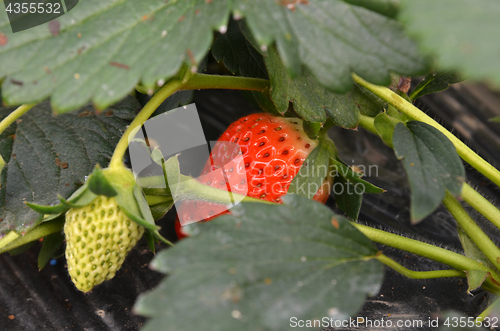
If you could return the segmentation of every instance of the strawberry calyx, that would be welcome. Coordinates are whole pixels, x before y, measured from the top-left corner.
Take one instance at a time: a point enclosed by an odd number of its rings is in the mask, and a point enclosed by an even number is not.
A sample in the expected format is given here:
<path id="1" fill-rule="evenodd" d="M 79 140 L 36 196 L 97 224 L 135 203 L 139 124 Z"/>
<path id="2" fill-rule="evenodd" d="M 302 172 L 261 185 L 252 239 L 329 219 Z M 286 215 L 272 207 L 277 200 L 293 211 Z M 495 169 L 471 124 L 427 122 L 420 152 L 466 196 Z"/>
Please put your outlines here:
<path id="1" fill-rule="evenodd" d="M 158 233 L 159 228 L 155 224 L 146 200 L 140 188 L 136 183 L 133 173 L 128 169 L 124 167 L 107 168 L 103 169 L 97 164 L 83 185 L 71 195 L 68 199 L 58 196 L 60 204 L 47 206 L 26 202 L 29 207 L 39 213 L 44 215 L 44 221 L 55 218 L 73 208 L 81 208 L 91 204 L 98 196 L 102 196 L 115 199 L 117 204 L 126 216 L 150 232 L 156 241 L 160 240 L 170 245 L 172 244 Z M 155 247 L 150 244 L 149 247 Z"/>

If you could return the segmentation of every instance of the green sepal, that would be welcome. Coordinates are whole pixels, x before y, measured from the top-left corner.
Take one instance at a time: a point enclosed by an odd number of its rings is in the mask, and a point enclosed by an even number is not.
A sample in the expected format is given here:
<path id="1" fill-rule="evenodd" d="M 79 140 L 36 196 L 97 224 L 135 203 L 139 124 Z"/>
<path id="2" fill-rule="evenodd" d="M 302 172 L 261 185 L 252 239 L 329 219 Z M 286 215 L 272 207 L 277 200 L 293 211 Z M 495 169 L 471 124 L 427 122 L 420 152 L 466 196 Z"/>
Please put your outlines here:
<path id="1" fill-rule="evenodd" d="M 303 120 L 303 129 L 304 131 L 310 139 L 317 139 L 320 131 L 323 127 L 323 123 L 319 122 L 311 122 Z"/>
<path id="2" fill-rule="evenodd" d="M 25 252 L 30 248 L 37 242 L 35 241 L 33 241 L 26 244 L 20 246 L 9 251 L 9 255 L 14 256 L 21 254 Z"/>
<path id="3" fill-rule="evenodd" d="M 141 217 L 127 210 L 127 209 L 120 205 L 121 210 L 123 211 L 126 216 L 138 224 L 142 226 L 146 229 L 153 231 L 158 230 L 158 227 L 155 225 L 153 225 L 146 221 Z"/>
<path id="4" fill-rule="evenodd" d="M 65 239 L 64 234 L 60 231 L 53 233 L 48 235 L 44 237 L 43 244 L 38 256 L 38 267 L 40 270 L 44 268 L 47 263 L 54 255 L 63 244 Z"/>
<path id="5" fill-rule="evenodd" d="M 154 219 L 157 220 L 161 218 L 171 209 L 174 204 L 174 200 L 170 200 L 172 201 L 149 206 Z"/>
<path id="6" fill-rule="evenodd" d="M 59 201 L 60 199 L 62 205 L 68 206 L 70 208 L 79 208 L 87 206 L 89 204 L 97 198 L 97 195 L 94 193 L 89 189 L 90 190 L 86 190 L 76 199 L 71 199 L 67 200 L 60 196 L 59 197 Z"/>
<path id="7" fill-rule="evenodd" d="M 345 212 L 347 217 L 355 222 L 357 220 L 359 215 L 362 203 L 363 194 L 358 194 L 354 189 L 354 185 L 350 182 L 344 177 L 340 175 L 335 175 L 334 180 L 335 184 L 341 184 L 343 187 L 341 194 L 337 194 L 335 189 L 333 192 L 335 201 L 339 209 Z"/>
<path id="8" fill-rule="evenodd" d="M 48 206 L 40 205 L 28 202 L 25 202 L 26 205 L 35 211 L 41 214 L 60 214 L 66 212 L 70 207 L 64 204 L 60 204 L 53 206 Z"/>
<path id="9" fill-rule="evenodd" d="M 155 239 L 151 231 L 146 229 L 144 236 L 150 250 L 154 253 L 156 253 L 155 244 Z"/>
<path id="10" fill-rule="evenodd" d="M 82 186 L 75 191 L 64 203 L 61 201 L 62 197 L 59 197 L 61 204 L 53 206 L 45 206 L 27 202 L 25 202 L 26 205 L 35 211 L 41 214 L 48 215 L 53 215 L 53 217 L 44 218 L 43 221 L 44 222 L 51 220 L 57 217 L 62 213 L 64 213 L 71 208 L 71 204 L 77 201 L 87 192 L 88 184 L 86 181 Z"/>
<path id="11" fill-rule="evenodd" d="M 155 195 L 146 195 L 145 197 L 147 202 L 149 206 L 152 206 L 164 203 L 168 203 L 173 202 L 173 198 L 171 196 Z"/>
<path id="12" fill-rule="evenodd" d="M 337 168 L 337 175 L 341 176 L 354 185 L 359 184 L 363 185 L 363 193 L 382 193 L 387 191 L 374 185 L 362 179 L 360 174 L 355 172 L 349 167 L 345 165 L 341 162 L 332 158 L 330 160 L 332 166 Z"/>
<path id="13" fill-rule="evenodd" d="M 145 197 L 139 186 L 135 185 L 133 192 L 141 213 L 146 221 L 153 225 L 155 225 L 154 219 L 150 209 Z M 158 229 L 151 231 L 151 235 L 155 238 L 167 244 L 172 245 L 172 243 L 160 235 Z M 149 241 L 148 244 L 149 246 Z"/>
<path id="14" fill-rule="evenodd" d="M 167 189 L 163 188 L 148 187 L 144 187 L 141 185 L 140 185 L 142 188 L 145 195 L 150 196 L 171 196 L 170 192 Z M 164 181 L 164 177 L 162 175 L 161 177 L 162 181 Z"/>
<path id="15" fill-rule="evenodd" d="M 374 125 L 376 130 L 379 134 L 385 144 L 393 149 L 393 144 L 392 139 L 396 124 L 402 121 L 396 118 L 391 117 L 386 113 L 380 113 L 375 117 L 374 121 Z"/>
<path id="16" fill-rule="evenodd" d="M 177 191 L 177 187 L 180 181 L 181 176 L 178 158 L 178 155 L 176 155 L 171 157 L 163 163 L 164 180 L 168 191 L 170 192 L 171 196 L 175 199 Z"/>
<path id="17" fill-rule="evenodd" d="M 106 178 L 103 172 L 98 164 L 97 164 L 94 169 L 93 173 L 89 177 L 87 181 L 88 188 L 97 195 L 103 195 L 109 197 L 113 197 L 117 195 L 117 192 L 109 182 Z"/>

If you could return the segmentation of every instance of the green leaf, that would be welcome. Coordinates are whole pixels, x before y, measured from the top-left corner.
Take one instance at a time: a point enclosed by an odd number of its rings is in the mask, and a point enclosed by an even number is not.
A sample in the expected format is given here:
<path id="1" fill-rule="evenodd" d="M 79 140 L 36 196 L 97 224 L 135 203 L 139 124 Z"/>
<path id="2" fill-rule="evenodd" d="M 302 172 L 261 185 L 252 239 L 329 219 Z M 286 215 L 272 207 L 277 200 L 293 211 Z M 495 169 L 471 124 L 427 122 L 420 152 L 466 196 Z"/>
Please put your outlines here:
<path id="1" fill-rule="evenodd" d="M 245 37 L 241 31 L 239 25 L 244 23 L 240 21 L 230 20 L 226 34 L 218 34 L 212 48 L 212 54 L 217 61 L 222 61 L 227 69 L 236 75 L 267 79 L 268 77 L 267 71 L 262 56 Z"/>
<path id="2" fill-rule="evenodd" d="M 360 110 L 364 113 L 366 108 L 369 113 L 373 112 L 377 113 L 381 111 L 381 107 L 356 85 L 353 91 L 346 94 L 335 94 L 327 90 L 318 83 L 310 74 L 307 70 L 304 70 L 301 75 L 293 79 L 289 76 L 278 55 L 275 49 L 271 48 L 268 56 L 264 59 L 270 75 L 271 85 L 270 95 L 278 110 L 282 115 L 288 110 L 289 102 L 292 102 L 296 113 L 301 117 L 307 121 L 324 123 L 328 117 L 332 119 L 335 124 L 347 128 L 356 128 L 358 124 Z"/>
<path id="3" fill-rule="evenodd" d="M 0 14 L 0 33 L 5 34 L 5 44 L 0 47 L 0 79 L 4 77 L 4 101 L 10 104 L 26 103 L 44 100 L 50 96 L 54 109 L 59 112 L 65 112 L 82 106 L 91 100 L 99 109 L 103 109 L 123 98 L 139 81 L 147 90 L 175 76 L 185 62 L 196 68 L 205 56 L 212 42 L 214 28 L 224 32 L 228 23 L 229 12 L 233 11 L 236 17 L 245 17 L 249 29 L 260 48 L 265 49 L 275 42 L 288 72 L 293 76 L 300 75 L 302 63 L 311 71 L 321 84 L 337 92 L 346 92 L 352 88 L 351 70 L 373 83 L 388 84 L 390 71 L 411 75 L 423 72 L 426 67 L 413 42 L 406 36 L 400 23 L 371 9 L 387 14 L 387 10 L 373 2 L 364 8 L 338 0 L 311 0 L 306 3 L 288 3 L 263 0 L 208 1 L 203 0 L 168 1 L 160 0 L 139 1 L 132 0 L 86 0 L 57 20 L 61 26 L 57 33 L 51 32 L 47 23 L 17 34 L 11 33 L 6 13 Z"/>
<path id="4" fill-rule="evenodd" d="M 378 249 L 345 219 L 332 213 L 325 205 L 298 196 L 288 195 L 283 198 L 285 205 L 275 205 L 243 203 L 234 207 L 231 215 L 225 215 L 207 223 L 192 225 L 198 227 L 200 234 L 181 242 L 173 248 L 159 252 L 152 263 L 153 269 L 170 274 L 156 289 L 139 297 L 134 308 L 136 312 L 153 318 L 143 330 L 161 330 L 168 322 L 169 330 L 243 331 L 252 330 L 290 330 L 290 317 L 301 319 L 312 319 L 323 316 L 339 319 L 351 317 L 361 308 L 367 296 L 378 292 L 383 276 L 382 265 L 373 258 Z"/>
<path id="5" fill-rule="evenodd" d="M 496 0 L 442 0 L 438 1 L 430 0 L 415 1 L 411 0 L 402 0 L 400 19 L 406 23 L 408 32 L 420 40 L 420 48 L 424 51 L 434 55 L 437 59 L 439 68 L 443 70 L 458 70 L 466 77 L 473 79 L 488 79 L 500 85 L 500 66 L 497 55 L 500 51 L 499 45 L 491 40 L 496 40 L 498 33 L 498 18 L 500 14 L 500 3 Z"/>
<path id="6" fill-rule="evenodd" d="M 496 122 L 500 123 L 500 115 L 499 117 L 495 117 L 490 119 L 489 121 L 492 122 Z"/>
<path id="7" fill-rule="evenodd" d="M 410 96 L 410 100 L 414 100 L 424 95 L 432 93 L 440 92 L 448 89 L 451 84 L 454 84 L 462 81 L 461 77 L 455 73 L 451 72 L 443 71 L 442 72 L 430 73 L 415 87 Z"/>
<path id="8" fill-rule="evenodd" d="M 434 211 L 444 198 L 446 189 L 456 196 L 460 195 L 465 176 L 465 170 L 453 144 L 441 132 L 427 124 L 416 121 L 409 121 L 406 127 L 402 122 L 396 125 L 393 137 L 394 150 L 397 157 L 402 160 L 409 180 L 412 193 L 411 202 L 411 214 L 412 222 L 418 222 Z"/>
<path id="9" fill-rule="evenodd" d="M 328 168 L 330 157 L 335 157 L 331 153 L 331 149 L 328 148 L 328 143 L 324 141 L 329 138 L 320 139 L 318 146 L 312 151 L 311 151 L 298 172 L 290 184 L 287 194 L 297 194 L 305 197 L 309 199 L 312 199 L 323 183 L 328 174 Z"/>
<path id="10" fill-rule="evenodd" d="M 175 75 L 185 61 L 196 67 L 204 57 L 212 42 L 213 36 L 212 30 L 226 25 L 231 7 L 226 0 L 208 2 L 204 0 L 174 1 L 155 0 L 143 1 L 86 0 L 65 15 L 58 18 L 60 29 L 57 36 L 52 35 L 46 24 L 12 35 L 5 12 L 0 13 L 0 33 L 5 33 L 9 42 L 0 48 L 0 77 L 7 77 L 3 86 L 4 100 L 11 104 L 39 101 L 51 96 L 52 106 L 60 113 L 80 107 L 91 99 L 101 110 L 125 97 L 140 80 L 145 88 L 153 88 L 159 80 L 167 80 Z"/>
<path id="11" fill-rule="evenodd" d="M 297 75 L 301 72 L 295 67 L 297 62 L 295 57 L 299 56 L 301 61 L 321 84 L 336 92 L 347 92 L 352 88 L 353 82 L 350 74 L 351 70 L 375 84 L 386 85 L 390 82 L 389 72 L 392 71 L 409 76 L 424 72 L 426 65 L 419 54 L 416 46 L 403 31 L 403 27 L 399 22 L 368 9 L 337 0 L 310 0 L 303 3 L 261 0 L 245 1 L 235 1 L 234 10 L 237 16 L 245 16 L 247 24 L 255 39 L 262 49 L 266 49 L 272 41 L 276 40 L 277 48 L 288 71 Z"/>
<path id="12" fill-rule="evenodd" d="M 85 180 L 85 176 L 89 174 L 97 163 L 107 165 L 117 142 L 139 106 L 133 98 L 129 97 L 106 112 L 96 113 L 93 107 L 87 106 L 76 112 L 59 116 L 53 116 L 48 102 L 44 102 L 36 106 L 23 116 L 0 136 L 0 151 L 3 157 L 8 163 L 1 173 L 0 202 L 0 217 L 4 219 L 0 224 L 0 237 L 12 230 L 22 234 L 37 225 L 41 215 L 26 206 L 24 202 L 50 206 L 59 204 L 57 194 L 67 199 Z M 4 117 L 11 109 L 0 107 L 0 114 Z"/>
<path id="13" fill-rule="evenodd" d="M 360 174 L 355 172 L 349 167 L 340 162 L 333 158 L 330 158 L 330 163 L 335 169 L 335 176 L 339 175 L 348 181 L 356 187 L 356 191 L 361 191 L 365 193 L 381 193 L 385 192 L 385 190 L 374 185 L 362 179 Z"/>
<path id="14" fill-rule="evenodd" d="M 342 0 L 351 4 L 361 6 L 389 17 L 394 18 L 397 16 L 399 8 L 399 0 Z"/>
<path id="15" fill-rule="evenodd" d="M 52 234 L 45 236 L 43 240 L 43 244 L 38 257 L 38 267 L 40 270 L 44 268 L 47 263 L 54 255 L 62 245 L 64 242 L 65 238 L 64 234 L 60 231 L 59 231 Z"/>
<path id="16" fill-rule="evenodd" d="M 339 175 L 334 177 L 333 194 L 337 205 L 339 209 L 345 212 L 347 217 L 353 221 L 357 220 L 359 215 L 362 203 L 363 193 L 356 190 L 355 186 L 345 178 Z"/>

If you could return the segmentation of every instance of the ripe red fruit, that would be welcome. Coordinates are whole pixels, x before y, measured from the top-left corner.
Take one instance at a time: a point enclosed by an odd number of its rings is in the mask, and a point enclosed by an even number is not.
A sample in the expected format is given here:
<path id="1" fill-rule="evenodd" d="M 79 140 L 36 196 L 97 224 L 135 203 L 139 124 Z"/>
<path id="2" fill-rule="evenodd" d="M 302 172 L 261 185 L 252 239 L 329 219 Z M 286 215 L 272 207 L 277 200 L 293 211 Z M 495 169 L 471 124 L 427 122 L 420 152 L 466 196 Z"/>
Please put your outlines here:
<path id="1" fill-rule="evenodd" d="M 297 118 L 290 118 L 278 117 L 267 114 L 257 113 L 242 118 L 231 124 L 218 140 L 202 172 L 203 179 L 199 180 L 206 185 L 227 190 L 227 183 L 240 183 L 246 190 L 248 186 L 248 196 L 274 202 L 281 203 L 280 197 L 286 194 L 291 182 L 298 172 L 308 155 L 319 143 L 315 140 L 310 139 L 302 129 L 302 120 Z M 180 220 L 187 223 L 197 220 L 203 219 L 207 221 L 223 213 L 227 213 L 225 206 L 209 202 L 196 200 L 187 200 L 182 202 L 177 210 Z M 225 172 L 227 181 L 221 172 L 212 172 L 224 164 L 224 160 L 228 160 L 228 144 L 223 142 L 235 143 L 240 146 L 244 162 L 246 176 L 242 176 L 242 172 L 232 171 L 232 168 Z M 324 203 L 329 195 L 328 185 L 332 183 L 326 180 L 324 184 L 318 191 L 313 199 Z M 176 231 L 179 239 L 186 237 L 177 219 L 176 224 Z M 234 193 L 240 193 L 238 184 L 234 184 L 231 189 Z"/>

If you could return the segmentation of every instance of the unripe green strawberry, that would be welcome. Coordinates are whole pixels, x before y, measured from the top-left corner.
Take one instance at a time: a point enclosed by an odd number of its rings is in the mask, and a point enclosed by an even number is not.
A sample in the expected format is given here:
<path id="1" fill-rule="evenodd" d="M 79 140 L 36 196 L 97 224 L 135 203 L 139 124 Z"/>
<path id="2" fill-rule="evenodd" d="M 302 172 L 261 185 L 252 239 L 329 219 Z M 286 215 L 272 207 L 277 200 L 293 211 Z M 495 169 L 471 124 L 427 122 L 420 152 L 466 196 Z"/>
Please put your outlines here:
<path id="1" fill-rule="evenodd" d="M 114 197 L 98 196 L 93 202 L 84 207 L 69 209 L 66 213 L 66 221 L 64 227 L 67 245 L 65 254 L 67 259 L 68 271 L 73 282 L 80 291 L 87 292 L 97 285 L 114 277 L 116 272 L 123 264 L 126 254 L 133 248 L 144 233 L 144 228 L 127 217 L 120 209 Z"/>

